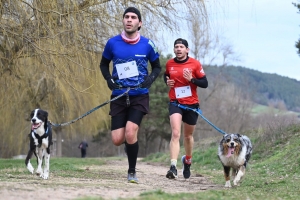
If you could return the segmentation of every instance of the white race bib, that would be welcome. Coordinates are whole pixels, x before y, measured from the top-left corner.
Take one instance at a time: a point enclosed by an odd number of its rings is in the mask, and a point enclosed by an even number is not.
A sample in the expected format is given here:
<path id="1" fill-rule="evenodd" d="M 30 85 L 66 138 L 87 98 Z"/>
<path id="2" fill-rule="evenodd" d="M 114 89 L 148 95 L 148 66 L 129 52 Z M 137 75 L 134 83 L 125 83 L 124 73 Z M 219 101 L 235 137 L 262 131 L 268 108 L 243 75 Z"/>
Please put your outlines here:
<path id="1" fill-rule="evenodd" d="M 139 74 L 138 69 L 136 63 L 136 61 L 131 61 L 129 62 L 128 62 L 120 64 L 116 64 L 116 68 L 118 75 L 119 79 L 123 79 L 128 78 L 135 76 L 138 76 Z"/>
<path id="2" fill-rule="evenodd" d="M 177 98 L 182 98 L 192 96 L 191 89 L 191 87 L 189 86 L 182 86 L 184 87 L 179 87 L 175 88 L 176 99 Z"/>

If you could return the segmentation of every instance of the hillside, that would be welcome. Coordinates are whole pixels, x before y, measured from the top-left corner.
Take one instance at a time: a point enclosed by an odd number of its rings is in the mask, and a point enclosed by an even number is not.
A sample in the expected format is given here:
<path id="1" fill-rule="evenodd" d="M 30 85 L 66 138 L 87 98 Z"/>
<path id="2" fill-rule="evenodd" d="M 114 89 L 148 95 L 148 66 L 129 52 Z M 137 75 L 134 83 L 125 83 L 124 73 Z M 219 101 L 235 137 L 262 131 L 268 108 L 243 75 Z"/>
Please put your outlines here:
<path id="1" fill-rule="evenodd" d="M 243 134 L 247 135 L 251 139 L 253 146 L 253 153 L 246 171 L 246 174 L 240 186 L 236 189 L 209 191 L 194 196 L 189 199 L 216 199 L 220 200 L 237 199 L 278 200 L 283 199 L 295 200 L 299 198 L 299 172 L 300 158 L 299 156 L 300 128 L 299 124 L 284 125 L 279 123 L 276 123 L 264 129 L 251 130 Z M 218 144 L 222 136 L 220 136 L 207 139 L 195 144 L 193 155 L 193 174 L 201 174 L 205 177 L 210 177 L 210 180 L 215 184 L 224 186 L 225 181 L 223 175 L 222 166 L 216 156 Z M 168 155 L 164 154 L 155 154 L 147 157 L 147 162 L 164 162 L 168 161 Z M 163 198 L 166 199 L 175 199 L 173 198 Z M 183 153 L 183 149 L 181 149 L 181 154 Z"/>
<path id="2" fill-rule="evenodd" d="M 247 92 L 251 96 L 253 101 L 256 103 L 264 105 L 269 105 L 271 104 L 276 106 L 280 104 L 285 106 L 288 110 L 300 112 L 300 81 L 279 75 L 277 74 L 263 73 L 256 70 L 250 69 L 244 67 L 236 66 L 228 66 L 224 67 L 214 66 L 206 66 L 204 68 L 207 75 L 208 79 L 215 78 L 222 79 L 233 83 L 243 91 Z"/>

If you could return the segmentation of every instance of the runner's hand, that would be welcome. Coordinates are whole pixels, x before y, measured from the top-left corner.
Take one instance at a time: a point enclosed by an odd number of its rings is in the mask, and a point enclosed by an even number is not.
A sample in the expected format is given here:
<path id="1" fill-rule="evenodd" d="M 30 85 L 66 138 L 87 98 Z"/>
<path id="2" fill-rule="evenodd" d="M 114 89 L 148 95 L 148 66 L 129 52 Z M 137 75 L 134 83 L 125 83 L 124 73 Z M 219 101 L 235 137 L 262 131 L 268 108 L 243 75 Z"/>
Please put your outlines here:
<path id="1" fill-rule="evenodd" d="M 151 86 L 153 82 L 154 78 L 151 77 L 151 75 L 149 76 L 147 76 L 144 81 L 141 85 L 142 88 L 147 88 L 148 90 Z"/>
<path id="2" fill-rule="evenodd" d="M 112 78 L 109 78 L 105 81 L 107 81 L 107 84 L 110 90 L 118 89 L 119 87 L 114 81 Z"/>
<path id="3" fill-rule="evenodd" d="M 169 79 L 168 75 L 166 78 L 167 78 L 167 85 L 170 87 L 174 87 L 175 82 L 174 79 Z"/>

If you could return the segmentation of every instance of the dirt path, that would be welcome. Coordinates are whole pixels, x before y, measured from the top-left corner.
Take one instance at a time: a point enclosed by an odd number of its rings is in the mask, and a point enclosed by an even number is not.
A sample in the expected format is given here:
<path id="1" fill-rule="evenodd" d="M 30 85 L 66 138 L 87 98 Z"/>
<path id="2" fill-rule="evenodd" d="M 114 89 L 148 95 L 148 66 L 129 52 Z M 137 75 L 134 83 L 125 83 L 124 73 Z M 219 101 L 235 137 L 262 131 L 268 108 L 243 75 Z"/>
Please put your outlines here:
<path id="1" fill-rule="evenodd" d="M 207 177 L 203 177 L 202 175 L 193 173 L 190 179 L 186 181 L 179 172 L 179 178 L 176 180 L 168 180 L 165 176 L 168 169 L 167 166 L 155 165 L 139 161 L 137 165 L 137 176 L 139 180 L 139 184 L 127 183 L 126 168 L 127 170 L 127 163 L 124 159 L 123 161 L 110 161 L 105 165 L 94 167 L 90 167 L 85 169 L 102 177 L 99 179 L 62 177 L 57 177 L 50 173 L 50 180 L 43 180 L 33 174 L 31 179 L 24 175 L 12 177 L 9 182 L 0 181 L 0 199 L 11 200 L 20 199 L 24 200 L 35 199 L 71 199 L 88 196 L 91 197 L 101 197 L 105 199 L 128 198 L 137 197 L 140 193 L 158 190 L 161 190 L 167 193 L 192 192 L 198 192 L 202 190 L 216 189 L 221 187 L 216 185 L 211 184 Z"/>

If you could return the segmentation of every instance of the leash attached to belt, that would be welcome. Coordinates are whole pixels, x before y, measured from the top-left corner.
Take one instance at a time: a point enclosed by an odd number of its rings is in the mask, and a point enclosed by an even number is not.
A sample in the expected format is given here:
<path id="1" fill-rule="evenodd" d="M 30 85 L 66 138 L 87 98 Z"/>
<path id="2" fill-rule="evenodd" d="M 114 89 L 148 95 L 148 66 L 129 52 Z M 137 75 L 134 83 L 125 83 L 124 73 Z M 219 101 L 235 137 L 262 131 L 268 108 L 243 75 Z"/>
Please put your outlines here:
<path id="1" fill-rule="evenodd" d="M 50 122 L 52 126 L 57 127 L 61 126 L 65 126 L 75 122 L 80 119 L 81 119 L 86 116 L 90 114 L 98 109 L 111 102 L 114 101 L 119 98 L 125 95 L 125 94 L 127 95 L 130 89 L 133 89 L 131 88 L 127 88 L 127 90 L 123 93 L 103 103 L 94 108 L 77 118 L 69 122 L 59 124 L 55 124 L 51 122 Z"/>
<path id="2" fill-rule="evenodd" d="M 170 104 L 171 104 L 178 107 L 186 110 L 190 110 L 195 112 L 209 124 L 218 131 L 222 134 L 224 134 L 225 136 L 226 132 L 222 130 L 217 127 L 206 118 L 202 115 L 202 111 L 198 108 L 196 108 L 194 109 L 180 104 L 176 102 L 170 102 Z"/>

